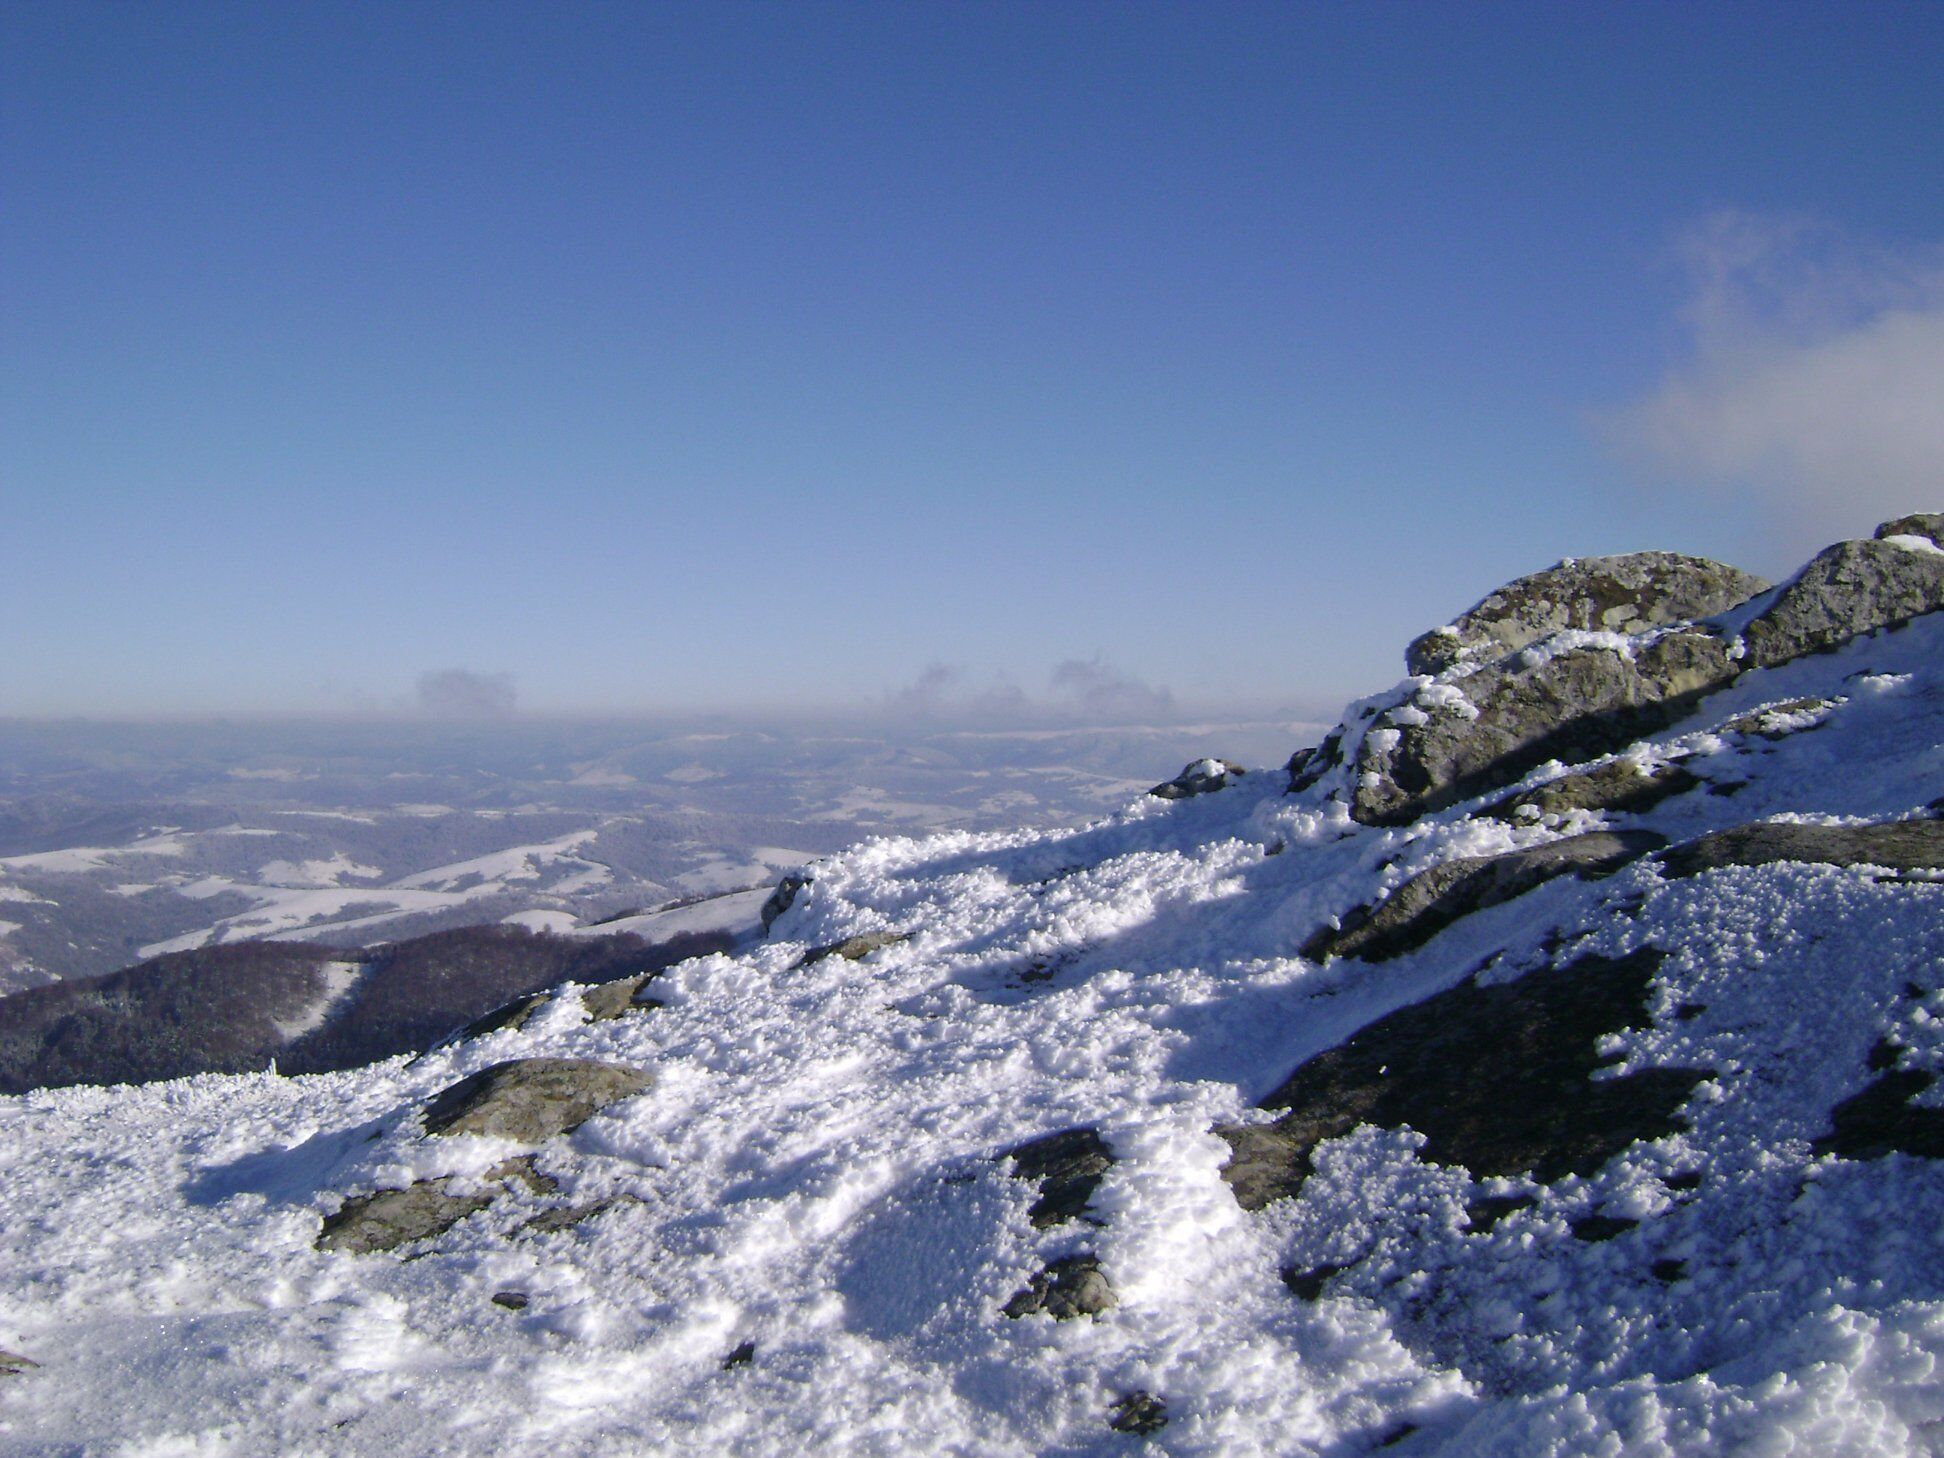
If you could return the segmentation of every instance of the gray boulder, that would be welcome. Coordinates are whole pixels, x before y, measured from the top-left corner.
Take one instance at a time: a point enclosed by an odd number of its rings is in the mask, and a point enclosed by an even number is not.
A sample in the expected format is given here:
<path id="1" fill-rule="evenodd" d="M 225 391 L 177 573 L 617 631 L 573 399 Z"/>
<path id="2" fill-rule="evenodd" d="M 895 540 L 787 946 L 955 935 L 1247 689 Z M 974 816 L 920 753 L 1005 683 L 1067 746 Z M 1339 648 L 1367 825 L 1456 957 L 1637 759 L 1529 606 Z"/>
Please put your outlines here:
<path id="1" fill-rule="evenodd" d="M 324 1221 L 314 1246 L 319 1250 L 361 1254 L 383 1252 L 439 1235 L 489 1204 L 515 1181 L 536 1194 L 552 1193 L 556 1186 L 553 1180 L 534 1169 L 531 1156 L 504 1161 L 487 1172 L 477 1190 L 459 1194 L 451 1176 L 419 1181 L 402 1189 L 382 1190 L 350 1197 Z"/>
<path id="2" fill-rule="evenodd" d="M 1872 535 L 1880 540 L 1896 536 L 1912 536 L 1924 538 L 1944 548 L 1944 513 L 1918 513 L 1894 519 L 1881 524 Z"/>
<path id="3" fill-rule="evenodd" d="M 1102 1178 L 1115 1162 L 1114 1157 L 1096 1129 L 1084 1126 L 1043 1136 L 1011 1149 L 999 1157 L 1013 1161 L 1012 1175 L 1036 1183 L 1039 1195 L 1027 1214 L 1035 1230 L 1050 1228 L 1081 1218 Z"/>
<path id="4" fill-rule="evenodd" d="M 1597 879 L 1666 844 L 1666 838 L 1643 830 L 1615 832 L 1597 831 L 1498 856 L 1457 858 L 1433 866 L 1403 884 L 1373 908 L 1351 913 L 1339 928 L 1324 929 L 1303 946 L 1300 954 L 1312 960 L 1354 956 L 1373 962 L 1398 956 L 1419 946 L 1462 917 L 1515 898 L 1563 874 Z"/>
<path id="5" fill-rule="evenodd" d="M 1757 866 L 1785 862 L 1834 865 L 1840 867 L 1875 866 L 1901 873 L 1944 871 L 1944 819 L 1917 819 L 1866 825 L 1827 825 L 1780 822 L 1753 823 L 1715 832 L 1670 849 L 1661 859 L 1664 875 L 1678 879 L 1730 866 Z"/>
<path id="6" fill-rule="evenodd" d="M 593 1060 L 534 1058 L 500 1062 L 443 1090 L 425 1108 L 421 1118 L 426 1135 L 486 1135 L 535 1144 L 576 1128 L 601 1109 L 648 1088 L 652 1076 L 637 1068 Z"/>
<path id="7" fill-rule="evenodd" d="M 1667 631 L 1636 642 L 1630 655 L 1600 644 L 1567 648 L 1530 663 L 1515 655 L 1455 681 L 1474 713 L 1438 703 L 1401 715 L 1394 709 L 1362 743 L 1353 783 L 1351 815 L 1364 825 L 1394 825 L 1512 782 L 1551 758 L 1578 763 L 1612 752 L 1681 718 L 1703 697 L 1727 685 L 1740 670 L 1722 639 L 1707 631 L 1690 628 Z"/>
<path id="8" fill-rule="evenodd" d="M 582 1004 L 589 1021 L 611 1020 L 631 1013 L 649 1010 L 666 1004 L 648 994 L 647 989 L 659 975 L 659 971 L 639 974 L 588 988 L 582 993 Z"/>
<path id="9" fill-rule="evenodd" d="M 814 947 L 807 951 L 796 966 L 807 967 L 832 957 L 858 962 L 874 951 L 909 940 L 908 934 L 881 931 L 857 935 L 838 942 Z"/>
<path id="10" fill-rule="evenodd" d="M 1152 787 L 1147 793 L 1151 796 L 1169 800 L 1182 799 L 1209 793 L 1225 788 L 1246 773 L 1244 767 L 1224 759 L 1206 758 L 1188 764 L 1174 779 Z"/>
<path id="11" fill-rule="evenodd" d="M 801 892 L 810 885 L 813 879 L 810 871 L 807 867 L 804 871 L 787 875 L 781 880 L 764 903 L 760 911 L 763 928 L 766 934 L 777 919 L 790 909 Z"/>
<path id="12" fill-rule="evenodd" d="M 1406 663 L 1411 674 L 1436 674 L 1468 658 L 1490 662 L 1566 628 L 1636 634 L 1652 627 L 1712 617 L 1768 589 L 1768 582 L 1722 563 L 1676 553 L 1651 551 L 1621 555 L 1567 560 L 1501 587 L 1451 623 L 1420 636 L 1406 648 Z"/>
<path id="13" fill-rule="evenodd" d="M 1930 542 L 1944 518 L 1928 514 L 1883 524 L 1878 539 L 1840 542 L 1819 553 L 1752 618 L 1741 634 L 1752 666 L 1770 667 L 1807 654 L 1831 650 L 1864 633 L 1896 625 L 1944 607 L 1944 550 L 1919 550 L 1884 538 L 1919 537 Z"/>
<path id="14" fill-rule="evenodd" d="M 1088 1253 L 1055 1259 L 1033 1275 L 1027 1286 L 1009 1299 L 1002 1313 L 1014 1319 L 1043 1314 L 1062 1321 L 1095 1316 L 1118 1305 L 1118 1297 L 1100 1267 L 1098 1258 Z"/>
<path id="15" fill-rule="evenodd" d="M 1626 758 L 1617 758 L 1583 771 L 1573 772 L 1494 802 L 1481 813 L 1509 823 L 1541 822 L 1576 811 L 1593 812 L 1641 813 L 1663 800 L 1696 788 L 1702 781 L 1677 763 L 1663 762 L 1648 767 Z"/>

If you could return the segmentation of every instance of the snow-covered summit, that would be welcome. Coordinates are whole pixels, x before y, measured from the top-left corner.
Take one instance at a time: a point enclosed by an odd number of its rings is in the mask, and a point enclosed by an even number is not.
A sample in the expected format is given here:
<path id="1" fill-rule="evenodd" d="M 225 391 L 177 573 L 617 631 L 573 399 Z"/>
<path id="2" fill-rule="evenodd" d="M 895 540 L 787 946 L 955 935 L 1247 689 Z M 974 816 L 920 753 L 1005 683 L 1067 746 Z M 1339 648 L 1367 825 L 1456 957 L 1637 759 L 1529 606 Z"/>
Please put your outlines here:
<path id="1" fill-rule="evenodd" d="M 0 1345 L 39 1365 L 0 1361 L 0 1447 L 10 1454 L 743 1453 L 1662 1454 L 1935 1452 L 1944 1421 L 1944 820 L 1944 556 L 1934 515 L 1831 549 L 1782 586 L 1675 615 L 1640 597 L 1496 652 L 1479 636 L 1351 711 L 1286 777 L 1203 760 L 1116 816 L 1071 830 L 881 839 L 817 864 L 766 907 L 768 937 L 745 955 L 698 958 L 636 985 L 564 986 L 512 1024 L 418 1057 L 320 1077 L 211 1076 L 134 1088 L 49 1090 L 0 1102 Z"/>

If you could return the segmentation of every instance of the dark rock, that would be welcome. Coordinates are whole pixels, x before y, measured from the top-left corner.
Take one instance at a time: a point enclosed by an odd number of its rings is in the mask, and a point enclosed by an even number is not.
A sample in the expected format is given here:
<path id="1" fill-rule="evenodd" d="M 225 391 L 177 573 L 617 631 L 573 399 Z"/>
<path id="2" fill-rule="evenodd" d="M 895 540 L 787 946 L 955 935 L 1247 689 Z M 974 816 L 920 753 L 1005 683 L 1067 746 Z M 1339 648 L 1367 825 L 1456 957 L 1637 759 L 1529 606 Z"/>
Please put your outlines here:
<path id="1" fill-rule="evenodd" d="M 1649 1269 L 1653 1278 L 1665 1284 L 1670 1284 L 1686 1278 L 1688 1264 L 1684 1260 L 1672 1258 L 1661 1258 L 1652 1262 Z"/>
<path id="2" fill-rule="evenodd" d="M 1163 1429 L 1168 1423 L 1165 1402 L 1145 1391 L 1137 1389 L 1117 1399 L 1110 1409 L 1109 1426 L 1114 1431 L 1140 1436 L 1150 1435 Z"/>
<path id="3" fill-rule="evenodd" d="M 1696 788 L 1702 781 L 1676 763 L 1662 762 L 1649 767 L 1621 757 L 1589 770 L 1572 773 L 1488 805 L 1482 813 L 1511 824 L 1526 820 L 1542 820 L 1576 811 L 1626 813 L 1641 813 L 1668 798 Z"/>
<path id="4" fill-rule="evenodd" d="M 443 1090 L 423 1109 L 422 1122 L 427 1136 L 486 1135 L 535 1144 L 572 1130 L 606 1106 L 642 1091 L 653 1081 L 645 1070 L 592 1060 L 533 1058 L 505 1062 L 491 1066 Z"/>
<path id="5" fill-rule="evenodd" d="M 1679 878 L 1732 866 L 1752 867 L 1787 861 L 1843 867 L 1872 866 L 1902 872 L 1944 870 L 1944 821 L 1917 818 L 1866 825 L 1830 825 L 1777 822 L 1752 823 L 1715 832 L 1665 851 L 1660 857 L 1663 876 Z"/>
<path id="6" fill-rule="evenodd" d="M 907 934 L 881 931 L 854 936 L 835 943 L 822 945 L 808 950 L 796 965 L 806 968 L 833 956 L 852 961 L 859 961 L 875 950 L 901 943 L 909 939 Z"/>
<path id="7" fill-rule="evenodd" d="M 1467 1230 L 1479 1233 L 1489 1232 L 1503 1219 L 1520 1210 L 1530 1208 L 1536 1204 L 1536 1196 L 1529 1194 L 1478 1196 L 1466 1205 Z"/>
<path id="8" fill-rule="evenodd" d="M 502 1290 L 494 1293 L 490 1299 L 493 1304 L 511 1310 L 524 1310 L 530 1303 L 530 1297 L 524 1292 L 513 1290 Z"/>
<path id="9" fill-rule="evenodd" d="M 1895 625 L 1944 607 L 1944 552 L 1916 551 L 1880 539 L 1839 542 L 1815 556 L 1744 628 L 1742 636 L 1752 666 L 1770 667 L 1810 653 L 1832 650 L 1864 633 Z"/>
<path id="10" fill-rule="evenodd" d="M 1307 1268 L 1287 1267 L 1281 1271 L 1281 1278 L 1288 1289 L 1302 1300 L 1312 1302 L 1319 1299 L 1331 1278 L 1351 1268 L 1354 1262 L 1326 1263 Z"/>
<path id="11" fill-rule="evenodd" d="M 1577 764 L 1612 752 L 1683 717 L 1705 696 L 1727 685 L 1741 669 L 1722 640 L 1701 629 L 1677 629 L 1636 644 L 1631 654 L 1598 644 L 1564 649 L 1535 664 L 1519 654 L 1464 678 L 1459 685 L 1475 712 L 1475 718 L 1450 705 L 1415 707 L 1423 722 L 1400 722 L 1395 711 L 1364 739 L 1358 758 L 1350 812 L 1361 824 L 1395 825 L 1510 783 L 1551 759 Z"/>
<path id="12" fill-rule="evenodd" d="M 721 1370 L 730 1370 L 752 1364 L 756 1350 L 754 1342 L 746 1340 L 736 1346 L 721 1362 Z"/>
<path id="13" fill-rule="evenodd" d="M 1152 787 L 1147 793 L 1151 796 L 1169 800 L 1187 798 L 1221 790 L 1247 773 L 1242 766 L 1223 759 L 1205 758 L 1188 764 L 1174 779 Z"/>
<path id="14" fill-rule="evenodd" d="M 1298 793 L 1316 784 L 1329 770 L 1339 767 L 1342 763 L 1343 730 L 1339 728 L 1331 731 L 1319 745 L 1297 750 L 1285 766 L 1290 778 L 1287 793 Z"/>
<path id="15" fill-rule="evenodd" d="M 1721 732 L 1778 741 L 1796 732 L 1822 727 L 1822 719 L 1805 726 L 1792 725 L 1784 722 L 1788 718 L 1832 708 L 1836 701 L 1824 698 L 1798 698 L 1762 707 L 1729 720 L 1721 726 Z"/>
<path id="16" fill-rule="evenodd" d="M 762 906 L 760 914 L 764 933 L 768 932 L 775 921 L 793 905 L 800 893 L 812 883 L 813 875 L 807 870 L 787 875 L 781 880 Z"/>
<path id="17" fill-rule="evenodd" d="M 1235 1152 L 1223 1172 L 1242 1207 L 1252 1210 L 1301 1191 L 1315 1147 L 1367 1123 L 1390 1128 L 1408 1126 L 1425 1136 L 1424 1157 L 1484 1177 L 1530 1173 L 1547 1182 L 1570 1173 L 1590 1174 L 1636 1141 L 1670 1133 L 1693 1085 L 1708 1075 L 1700 1068 L 1654 1068 L 1592 1081 L 1600 1062 L 1596 1040 L 1647 1020 L 1646 1002 L 1661 952 L 1647 948 L 1620 959 L 1586 956 L 1563 968 L 1535 972 L 1496 986 L 1460 985 L 1373 1022 L 1342 1044 L 1306 1061 L 1263 1104 L 1284 1113 L 1273 1124 L 1218 1127 Z"/>
<path id="18" fill-rule="evenodd" d="M 1378 962 L 1419 947 L 1459 918 L 1510 900 L 1564 874 L 1590 879 L 1607 875 L 1666 843 L 1665 838 L 1646 830 L 1592 832 L 1493 857 L 1459 858 L 1437 864 L 1404 883 L 1373 908 L 1351 913 L 1340 928 L 1320 930 L 1299 951 L 1311 961 L 1342 955 Z"/>
<path id="19" fill-rule="evenodd" d="M 999 1156 L 1014 1160 L 1013 1176 L 1037 1182 L 1041 1193 L 1027 1214 L 1035 1229 L 1046 1229 L 1080 1218 L 1104 1174 L 1112 1167 L 1115 1159 L 1094 1128 L 1076 1128 L 1036 1138 Z"/>
<path id="20" fill-rule="evenodd" d="M 452 1043 L 462 1043 L 475 1040 L 500 1030 L 517 1030 L 524 1027 L 534 1013 L 551 1001 L 551 993 L 543 992 L 518 999 L 493 1010 L 463 1028 L 448 1041 Z"/>
<path id="21" fill-rule="evenodd" d="M 38 1367 L 39 1363 L 25 1356 L 5 1350 L 0 1350 L 0 1377 L 22 1376 L 26 1371 Z"/>
<path id="22" fill-rule="evenodd" d="M 1004 1315 L 1016 1319 L 1043 1313 L 1059 1321 L 1095 1316 L 1117 1305 L 1117 1296 L 1101 1269 L 1098 1258 L 1089 1253 L 1060 1258 L 1049 1263 L 1031 1277 L 1026 1288 L 1014 1294 L 1003 1308 Z"/>
<path id="23" fill-rule="evenodd" d="M 1880 540 L 1896 536 L 1912 536 L 1924 538 L 1936 545 L 1944 546 L 1944 513 L 1920 513 L 1897 518 L 1880 525 L 1873 534 L 1874 538 Z"/>
<path id="24" fill-rule="evenodd" d="M 1677 1021 L 1685 1022 L 1694 1020 L 1705 1014 L 1707 1010 L 1707 1004 L 1691 1001 L 1684 1001 L 1676 1007 L 1674 1015 Z"/>
<path id="25" fill-rule="evenodd" d="M 1894 1069 L 1883 1072 L 1862 1091 L 1838 1104 L 1831 1113 L 1831 1129 L 1811 1146 L 1816 1154 L 1833 1154 L 1845 1159 L 1862 1160 L 1900 1153 L 1935 1159 L 1944 1157 L 1944 1108 L 1916 1104 L 1912 1101 L 1935 1083 L 1937 1075 L 1928 1070 Z"/>
<path id="26" fill-rule="evenodd" d="M 1593 1214 L 1571 1221 L 1570 1228 L 1575 1238 L 1590 1243 L 1607 1241 L 1640 1224 L 1637 1219 L 1610 1216 L 1602 1214 Z"/>
<path id="27" fill-rule="evenodd" d="M 639 1197 L 623 1193 L 603 1197 L 583 1204 L 554 1207 L 541 1211 L 523 1223 L 519 1230 L 521 1234 L 554 1234 L 574 1228 L 588 1220 L 625 1204 L 639 1203 Z"/>
<path id="28" fill-rule="evenodd" d="M 1666 1175 L 1661 1182 L 1667 1189 L 1678 1192 L 1692 1191 L 1699 1188 L 1704 1179 L 1703 1171 L 1696 1169 Z"/>
<path id="29" fill-rule="evenodd" d="M 582 992 L 582 1005 L 590 1021 L 610 1020 L 631 1013 L 662 1006 L 660 1002 L 644 995 L 644 990 L 659 976 L 659 972 L 649 972 L 588 988 Z"/>
<path id="30" fill-rule="evenodd" d="M 1715 616 L 1767 589 L 1768 582 L 1724 564 L 1671 552 L 1642 552 L 1625 555 L 1568 560 L 1502 587 L 1447 625 L 1420 636 L 1405 651 L 1407 670 L 1414 675 L 1436 674 L 1468 658 L 1492 662 L 1564 629 L 1637 633 L 1650 628 Z"/>

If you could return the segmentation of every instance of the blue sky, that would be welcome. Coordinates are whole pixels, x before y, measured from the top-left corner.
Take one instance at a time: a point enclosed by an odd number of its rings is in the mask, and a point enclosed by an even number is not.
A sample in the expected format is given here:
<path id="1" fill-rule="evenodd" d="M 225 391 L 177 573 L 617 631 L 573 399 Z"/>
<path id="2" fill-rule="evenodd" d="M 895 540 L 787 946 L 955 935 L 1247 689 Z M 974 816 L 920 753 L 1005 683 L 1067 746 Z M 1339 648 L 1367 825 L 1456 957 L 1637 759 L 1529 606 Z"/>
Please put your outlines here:
<path id="1" fill-rule="evenodd" d="M 950 700 L 1006 688 L 1045 701 L 1060 663 L 1091 663 L 1101 684 L 1170 689 L 1181 710 L 1330 705 L 1396 677 L 1402 643 L 1505 579 L 1569 554 L 1675 547 L 1774 572 L 1889 512 L 1944 504 L 1944 194 L 1944 5 L 89 5 L 0 8 L 0 614 L 0 713 L 323 712 L 411 701 L 421 675 L 458 667 L 508 677 L 530 711 L 869 708 L 922 679 Z"/>

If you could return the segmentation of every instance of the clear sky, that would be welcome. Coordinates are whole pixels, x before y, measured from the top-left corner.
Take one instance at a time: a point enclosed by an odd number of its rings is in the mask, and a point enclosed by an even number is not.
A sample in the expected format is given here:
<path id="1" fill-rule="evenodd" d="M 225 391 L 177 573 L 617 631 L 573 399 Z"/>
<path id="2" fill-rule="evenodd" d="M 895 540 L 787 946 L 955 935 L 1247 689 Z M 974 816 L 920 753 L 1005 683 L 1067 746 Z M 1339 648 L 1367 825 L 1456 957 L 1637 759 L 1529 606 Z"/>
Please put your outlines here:
<path id="1" fill-rule="evenodd" d="M 1393 680 L 1404 640 L 1508 578 L 1566 555 L 1674 547 L 1773 572 L 1891 512 L 1944 503 L 1944 4 L 915 4 L 35 4 L 0 12 L 0 714 L 333 710 L 411 701 L 423 675 L 469 669 L 488 699 L 542 711 L 851 706 L 1011 690 L 1035 699 L 1157 685 L 1188 709 L 1336 702 Z"/>

